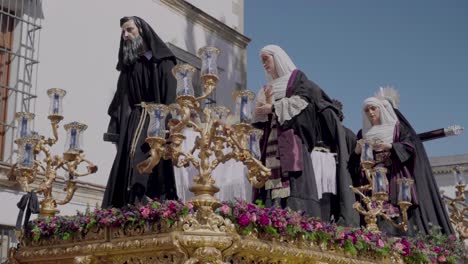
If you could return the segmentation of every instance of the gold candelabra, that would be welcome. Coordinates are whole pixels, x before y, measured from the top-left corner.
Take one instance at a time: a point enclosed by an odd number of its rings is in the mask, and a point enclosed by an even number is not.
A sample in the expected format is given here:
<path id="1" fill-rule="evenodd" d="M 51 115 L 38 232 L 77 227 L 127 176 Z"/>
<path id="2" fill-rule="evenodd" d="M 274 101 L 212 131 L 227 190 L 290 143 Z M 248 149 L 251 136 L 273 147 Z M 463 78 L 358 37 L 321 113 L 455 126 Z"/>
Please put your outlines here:
<path id="1" fill-rule="evenodd" d="M 62 109 L 62 102 L 63 96 L 67 93 L 63 90 L 54 88 L 47 90 L 48 94 L 51 98 L 51 103 L 50 112 L 48 118 L 51 122 L 53 138 L 48 138 L 31 131 L 31 123 L 34 118 L 34 114 L 26 112 L 20 112 L 16 113 L 16 118 L 18 122 L 18 136 L 15 142 L 18 146 L 19 151 L 18 160 L 12 167 L 9 173 L 9 180 L 13 181 L 17 181 L 25 192 L 33 192 L 44 195 L 40 205 L 40 216 L 53 216 L 58 213 L 57 206 L 67 204 L 72 199 L 77 188 L 76 183 L 77 178 L 97 172 L 97 166 L 85 159 L 81 144 L 82 131 L 86 130 L 87 126 L 78 122 L 74 122 L 64 125 L 67 135 L 66 151 L 60 156 L 51 154 L 50 148 L 58 142 L 58 131 L 59 123 L 63 120 Z M 53 185 L 57 177 L 57 170 L 62 169 L 68 173 L 68 177 L 64 190 L 66 194 L 63 200 L 56 200 L 53 196 Z M 81 163 L 87 164 L 87 171 L 83 173 L 78 172 L 78 168 Z M 36 188 L 32 188 L 31 184 L 38 179 L 43 179 Z M 36 158 L 42 154 L 46 157 L 42 160 Z M 43 178 L 38 175 L 44 175 Z"/>
<path id="2" fill-rule="evenodd" d="M 466 186 L 463 172 L 465 168 L 461 166 L 457 166 L 452 169 L 456 182 L 456 197 L 454 198 L 444 197 L 446 202 L 450 207 L 450 219 L 455 230 L 459 236 L 461 240 L 468 239 L 468 207 L 465 202 L 465 186 Z"/>
<path id="3" fill-rule="evenodd" d="M 399 195 L 398 199 L 399 213 L 394 211 L 389 201 L 387 170 L 386 168 L 377 164 L 373 159 L 372 142 L 367 142 L 363 141 L 363 149 L 361 159 L 361 168 L 368 183 L 359 187 L 349 186 L 353 192 L 361 197 L 361 201 L 356 201 L 353 205 L 353 209 L 357 211 L 363 216 L 366 223 L 366 229 L 373 232 L 380 232 L 377 222 L 378 218 L 381 217 L 395 227 L 405 232 L 408 230 L 408 216 L 407 211 L 412 204 L 411 199 L 411 188 L 414 180 L 407 178 L 402 178 L 397 180 L 398 183 Z M 395 222 L 395 218 L 401 215 L 401 222 Z"/>
<path id="4" fill-rule="evenodd" d="M 220 201 L 214 196 L 219 190 L 212 177 L 212 173 L 218 165 L 232 159 L 242 162 L 248 169 L 247 178 L 254 187 L 260 187 L 264 185 L 270 174 L 270 169 L 266 168 L 259 160 L 259 149 L 258 144 L 261 133 L 249 124 L 249 104 L 251 105 L 254 95 L 252 91 L 237 91 L 234 95 L 238 104 L 238 122 L 231 126 L 226 121 L 229 110 L 221 106 L 210 108 L 201 108 L 202 100 L 206 99 L 216 88 L 218 80 L 216 61 L 219 50 L 213 47 L 206 47 L 199 50 L 199 55 L 202 60 L 201 79 L 204 91 L 203 95 L 199 97 L 194 96 L 191 79 L 195 69 L 191 66 L 186 64 L 178 65 L 173 68 L 173 73 L 177 80 L 177 98 L 175 104 L 168 106 L 157 104 L 148 104 L 144 106 L 150 117 L 150 122 L 146 142 L 151 146 L 150 157 L 136 166 L 140 173 L 150 173 L 161 159 L 172 160 L 175 167 L 186 167 L 191 164 L 198 172 L 190 189 L 194 196 L 190 201 L 197 211 L 197 218 L 192 221 L 205 222 L 211 217 L 218 217 L 213 214 L 213 210 L 220 205 Z M 193 149 L 185 152 L 180 146 L 186 138 L 182 131 L 187 127 L 191 127 L 198 133 Z M 165 119 L 170 110 L 172 118 L 168 123 L 168 132 L 165 128 Z"/>

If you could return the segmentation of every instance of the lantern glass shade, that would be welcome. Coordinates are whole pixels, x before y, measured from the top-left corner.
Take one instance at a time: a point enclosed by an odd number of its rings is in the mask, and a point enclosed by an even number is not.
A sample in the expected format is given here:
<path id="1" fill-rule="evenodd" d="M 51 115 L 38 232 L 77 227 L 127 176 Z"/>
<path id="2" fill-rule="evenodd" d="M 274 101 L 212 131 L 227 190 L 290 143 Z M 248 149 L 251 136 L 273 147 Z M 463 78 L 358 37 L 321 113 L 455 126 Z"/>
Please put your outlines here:
<path id="1" fill-rule="evenodd" d="M 413 183 L 413 180 L 408 178 L 401 178 L 397 180 L 398 186 L 398 201 L 401 202 L 411 202 L 412 200 L 412 195 L 411 191 Z"/>
<path id="2" fill-rule="evenodd" d="M 160 138 L 165 139 L 166 135 L 166 126 L 165 122 L 168 114 L 169 114 L 169 107 L 165 105 L 161 104 L 147 104 L 145 107 L 150 117 L 150 120 L 147 131 L 147 137 L 158 138 Z"/>
<path id="3" fill-rule="evenodd" d="M 362 161 L 366 162 L 370 161 L 374 161 L 373 148 L 373 143 L 368 140 L 363 140 L 362 142 L 361 159 L 361 163 Z"/>
<path id="4" fill-rule="evenodd" d="M 32 136 L 28 137 L 22 138 L 17 141 L 18 145 L 18 159 L 17 163 L 19 168 L 32 168 L 34 165 L 34 149 L 39 140 L 38 136 Z"/>
<path id="5" fill-rule="evenodd" d="M 252 128 L 247 135 L 248 137 L 248 147 L 249 151 L 254 158 L 258 160 L 260 160 L 261 156 L 260 144 L 260 140 L 263 135 L 263 130 Z"/>
<path id="6" fill-rule="evenodd" d="M 372 192 L 375 193 L 388 193 L 388 187 L 389 185 L 386 173 L 387 173 L 387 169 L 383 167 L 376 167 L 375 166 L 372 183 L 373 181 Z"/>
<path id="7" fill-rule="evenodd" d="M 171 118 L 177 120 L 181 120 L 182 118 L 181 108 L 179 104 L 174 103 L 174 104 L 169 105 L 169 109 L 171 116 Z"/>
<path id="8" fill-rule="evenodd" d="M 35 115 L 33 113 L 25 112 L 18 112 L 15 114 L 15 118 L 17 122 L 17 134 L 16 138 L 19 139 L 28 137 L 32 135 L 31 129 L 32 127 L 32 123 L 34 119 Z"/>
<path id="9" fill-rule="evenodd" d="M 220 52 L 218 48 L 212 47 L 203 47 L 198 50 L 198 55 L 200 58 L 202 62 L 201 72 L 201 76 L 206 75 L 211 75 L 218 76 L 218 69 L 217 62 L 218 56 Z"/>
<path id="10" fill-rule="evenodd" d="M 464 168 L 463 168 L 459 166 L 455 167 L 453 171 L 455 183 L 455 185 L 465 185 L 466 183 L 464 174 L 463 170 Z"/>
<path id="11" fill-rule="evenodd" d="M 230 110 L 226 107 L 222 106 L 216 106 L 212 108 L 211 117 L 212 121 L 214 122 L 218 122 L 219 125 L 217 126 L 216 131 L 216 135 L 223 135 L 223 124 L 226 124 L 226 120 L 227 120 Z"/>
<path id="12" fill-rule="evenodd" d="M 175 66 L 174 66 L 172 70 L 173 74 L 177 81 L 176 95 L 179 96 L 194 96 L 194 89 L 192 83 L 193 75 L 195 72 L 195 68 L 192 66 L 188 64 L 179 64 Z"/>
<path id="13" fill-rule="evenodd" d="M 71 123 L 64 125 L 64 127 L 66 131 L 65 152 L 68 153 L 82 153 L 84 148 L 83 136 L 84 132 L 87 128 L 87 125 L 77 122 L 71 122 Z"/>
<path id="14" fill-rule="evenodd" d="M 49 111 L 49 115 L 59 115 L 59 116 L 63 115 L 63 108 L 62 104 L 64 96 L 66 95 L 66 91 L 62 89 L 56 88 L 52 88 L 46 91 L 48 95 L 50 100 Z"/>
<path id="15" fill-rule="evenodd" d="M 252 91 L 246 90 L 240 90 L 242 91 L 238 91 L 234 92 L 234 99 L 236 104 L 235 109 L 235 122 L 238 123 L 251 123 L 252 119 L 252 115 L 253 101 L 255 95 Z"/>

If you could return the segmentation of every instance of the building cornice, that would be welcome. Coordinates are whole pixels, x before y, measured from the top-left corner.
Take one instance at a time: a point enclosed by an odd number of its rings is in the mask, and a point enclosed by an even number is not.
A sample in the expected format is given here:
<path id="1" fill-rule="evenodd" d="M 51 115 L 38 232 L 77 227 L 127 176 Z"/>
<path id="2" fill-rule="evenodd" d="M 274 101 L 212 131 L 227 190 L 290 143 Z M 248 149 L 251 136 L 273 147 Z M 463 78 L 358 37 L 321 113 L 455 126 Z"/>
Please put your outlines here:
<path id="1" fill-rule="evenodd" d="M 251 40 L 251 39 L 242 34 L 213 17 L 202 10 L 187 2 L 183 0 L 160 0 L 160 2 L 166 5 L 189 19 L 194 23 L 198 24 L 202 26 L 208 30 L 230 42 L 231 42 L 243 49 L 245 49 Z"/>
<path id="2" fill-rule="evenodd" d="M 17 182 L 8 180 L 8 174 L 11 169 L 11 164 L 0 162 L 0 188 L 6 188 L 16 190 L 21 190 L 20 186 Z M 79 192 L 91 193 L 97 196 L 102 196 L 105 190 L 105 186 L 97 184 L 77 180 L 77 185 Z M 55 188 L 59 189 L 63 189 L 65 185 L 65 178 L 61 176 L 57 175 L 56 181 L 54 182 Z M 38 185 L 38 183 L 44 179 L 44 176 L 40 174 L 32 185 L 34 187 Z"/>

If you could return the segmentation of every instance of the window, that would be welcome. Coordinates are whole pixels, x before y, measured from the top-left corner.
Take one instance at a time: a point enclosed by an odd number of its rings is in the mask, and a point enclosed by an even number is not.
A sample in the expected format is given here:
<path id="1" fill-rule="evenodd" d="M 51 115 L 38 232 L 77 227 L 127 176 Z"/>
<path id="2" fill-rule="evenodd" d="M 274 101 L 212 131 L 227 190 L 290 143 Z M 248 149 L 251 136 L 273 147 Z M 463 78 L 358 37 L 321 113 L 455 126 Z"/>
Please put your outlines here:
<path id="1" fill-rule="evenodd" d="M 15 234 L 13 227 L 9 227 L 3 226 L 0 225 L 0 263 L 2 263 L 6 262 L 8 255 L 8 249 L 17 245 L 17 242 Z"/>
<path id="2" fill-rule="evenodd" d="M 16 112 L 34 112 L 34 101 L 36 97 L 35 93 L 36 89 L 39 39 L 39 34 L 43 17 L 41 0 L 29 0 L 27 1 L 1 1 L 0 4 L 0 108 L 0 161 L 8 163 L 14 163 L 13 156 L 15 149 L 14 141 L 15 129 L 15 121 L 14 117 Z"/>
<path id="3" fill-rule="evenodd" d="M 14 24 L 13 17 L 8 15 L 3 15 L 3 11 L 4 13 L 13 15 L 11 12 L 4 8 L 2 8 L 2 14 L 0 17 L 0 24 L 1 22 L 0 31 L 0 160 L 3 160 L 4 147 L 5 143 L 6 126 L 8 105 L 8 99 L 9 93 L 8 88 L 10 68 L 10 56 L 13 40 L 13 32 Z"/>

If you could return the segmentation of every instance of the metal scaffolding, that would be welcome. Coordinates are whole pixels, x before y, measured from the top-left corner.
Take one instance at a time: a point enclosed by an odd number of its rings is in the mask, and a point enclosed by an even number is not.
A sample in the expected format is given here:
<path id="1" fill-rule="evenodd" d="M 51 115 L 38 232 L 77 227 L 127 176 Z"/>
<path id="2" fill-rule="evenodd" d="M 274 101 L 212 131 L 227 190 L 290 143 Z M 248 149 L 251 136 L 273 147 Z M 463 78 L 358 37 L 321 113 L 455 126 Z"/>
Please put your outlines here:
<path id="1" fill-rule="evenodd" d="M 16 129 L 14 116 L 16 112 L 35 112 L 35 101 L 36 95 L 37 77 L 41 23 L 43 19 L 42 6 L 42 0 L 0 0 L 0 20 L 1 24 L 0 41 L 0 142 L 0 162 L 13 163 L 15 129 Z"/>

